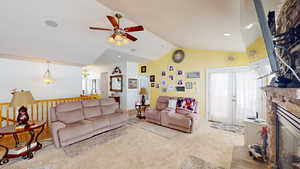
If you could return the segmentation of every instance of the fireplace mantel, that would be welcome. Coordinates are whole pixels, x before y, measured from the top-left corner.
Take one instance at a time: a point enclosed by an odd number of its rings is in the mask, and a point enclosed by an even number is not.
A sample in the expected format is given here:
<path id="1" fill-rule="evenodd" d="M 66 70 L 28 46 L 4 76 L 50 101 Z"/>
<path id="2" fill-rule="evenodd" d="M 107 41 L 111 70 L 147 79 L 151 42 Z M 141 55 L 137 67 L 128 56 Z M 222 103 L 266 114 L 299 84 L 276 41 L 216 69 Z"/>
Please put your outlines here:
<path id="1" fill-rule="evenodd" d="M 269 142 L 268 151 L 268 160 L 269 168 L 277 168 L 276 155 L 276 116 L 277 108 L 276 104 L 277 104 L 283 107 L 288 111 L 299 117 L 300 117 L 300 88 L 281 88 L 267 87 L 263 87 L 265 88 L 261 88 L 266 92 L 267 98 L 267 123 L 269 131 L 268 144 Z"/>

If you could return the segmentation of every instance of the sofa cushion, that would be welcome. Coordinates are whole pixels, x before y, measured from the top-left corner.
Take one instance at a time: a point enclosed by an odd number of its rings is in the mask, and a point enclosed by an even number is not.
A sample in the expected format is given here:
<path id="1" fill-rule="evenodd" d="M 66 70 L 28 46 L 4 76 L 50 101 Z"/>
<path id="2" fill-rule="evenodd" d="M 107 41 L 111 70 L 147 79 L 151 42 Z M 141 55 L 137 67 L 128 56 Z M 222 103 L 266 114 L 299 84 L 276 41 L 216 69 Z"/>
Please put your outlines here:
<path id="1" fill-rule="evenodd" d="M 56 114 L 57 120 L 61 121 L 62 122 L 67 124 L 72 123 L 79 121 L 84 120 L 84 117 L 82 111 L 82 106 L 81 102 L 73 102 L 69 103 L 65 103 L 57 105 L 56 110 Z"/>
<path id="2" fill-rule="evenodd" d="M 125 113 L 119 112 L 117 113 L 115 113 L 107 115 L 106 116 L 109 120 L 110 121 L 110 125 L 114 125 L 122 123 L 126 121 L 127 121 L 127 117 Z"/>
<path id="3" fill-rule="evenodd" d="M 92 99 L 94 100 L 86 100 L 82 101 L 83 108 L 83 112 L 84 116 L 86 119 L 99 116 L 102 114 L 101 111 L 100 101 L 96 99 Z"/>
<path id="4" fill-rule="evenodd" d="M 190 118 L 186 118 L 184 115 L 176 113 L 170 113 L 168 117 L 169 117 L 168 122 L 169 124 L 177 126 L 186 128 L 190 128 L 191 127 L 191 123 L 192 123 Z"/>
<path id="5" fill-rule="evenodd" d="M 110 126 L 110 122 L 108 118 L 105 116 L 97 116 L 99 117 L 94 117 L 86 119 L 89 121 L 91 121 L 91 122 L 93 126 L 94 130 L 96 130 L 108 127 Z"/>
<path id="6" fill-rule="evenodd" d="M 118 104 L 115 102 L 114 98 L 103 98 L 105 99 L 101 99 L 100 102 L 102 113 L 104 115 L 111 114 L 116 112 L 118 108 Z"/>
<path id="7" fill-rule="evenodd" d="M 70 140 L 74 138 L 83 136 L 94 131 L 93 127 L 91 122 L 86 120 L 82 120 L 74 123 L 67 124 L 65 128 L 60 129 L 59 132 L 60 140 L 62 141 L 66 141 Z"/>

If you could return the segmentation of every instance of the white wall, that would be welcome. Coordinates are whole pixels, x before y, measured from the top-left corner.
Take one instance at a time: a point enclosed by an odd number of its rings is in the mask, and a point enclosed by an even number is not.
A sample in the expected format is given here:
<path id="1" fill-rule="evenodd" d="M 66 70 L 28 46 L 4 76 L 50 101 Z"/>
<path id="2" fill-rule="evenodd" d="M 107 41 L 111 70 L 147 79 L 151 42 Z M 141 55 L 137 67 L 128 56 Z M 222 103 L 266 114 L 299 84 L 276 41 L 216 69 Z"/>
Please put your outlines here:
<path id="1" fill-rule="evenodd" d="M 139 93 L 138 95 L 139 90 L 139 86 L 138 85 L 138 89 L 128 89 L 128 86 L 127 87 L 127 110 L 131 110 L 135 109 L 135 104 L 139 99 Z M 126 85 L 128 85 L 128 77 L 129 78 L 134 78 L 139 79 L 138 74 L 138 63 L 132 62 L 127 62 L 127 81 Z"/>
<path id="2" fill-rule="evenodd" d="M 111 76 L 114 69 L 117 66 L 121 69 L 123 78 L 123 92 L 117 94 L 120 95 L 121 101 L 121 108 L 124 110 L 131 110 L 135 108 L 135 102 L 139 100 L 139 96 L 138 93 L 139 89 L 128 89 L 128 78 L 137 78 L 138 80 L 138 63 L 125 61 L 124 61 L 117 63 L 113 64 L 101 65 L 95 65 L 87 66 L 86 69 L 90 72 L 101 74 L 103 72 L 108 72 L 109 76 Z M 112 92 L 109 91 L 110 96 Z"/>
<path id="3" fill-rule="evenodd" d="M 0 59 L 0 102 L 7 102 L 11 99 L 10 90 L 16 88 L 19 90 L 30 90 L 32 93 L 35 99 L 63 98 L 68 97 L 78 97 L 81 93 L 81 87 L 82 83 L 81 78 L 81 69 L 80 67 L 61 65 L 56 65 L 50 64 L 50 70 L 52 74 L 56 81 L 52 84 L 46 84 L 41 80 L 47 68 L 47 63 L 41 63 L 25 61 L 17 60 L 4 59 Z"/>

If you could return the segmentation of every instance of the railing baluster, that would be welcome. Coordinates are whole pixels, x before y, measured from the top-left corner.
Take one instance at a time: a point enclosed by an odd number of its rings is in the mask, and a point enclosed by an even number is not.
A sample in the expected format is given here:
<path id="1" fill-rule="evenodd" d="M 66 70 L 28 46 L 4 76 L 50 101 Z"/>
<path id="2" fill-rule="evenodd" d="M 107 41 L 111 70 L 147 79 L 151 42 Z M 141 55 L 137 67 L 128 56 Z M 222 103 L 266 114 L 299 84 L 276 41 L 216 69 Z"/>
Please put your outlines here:
<path id="1" fill-rule="evenodd" d="M 34 113 L 33 108 L 33 104 L 31 104 L 31 120 L 34 120 Z"/>
<path id="2" fill-rule="evenodd" d="M 3 117 L 2 112 L 2 105 L 0 105 L 0 128 L 2 128 L 2 122 L 3 120 L 2 115 Z"/>
<path id="3" fill-rule="evenodd" d="M 8 127 L 9 124 L 9 106 L 6 106 L 6 123 Z"/>
<path id="4" fill-rule="evenodd" d="M 41 113 L 42 117 L 42 121 L 44 121 L 44 102 L 41 102 L 42 114 Z"/>
<path id="5" fill-rule="evenodd" d="M 36 114 L 37 120 L 36 118 L 37 122 L 39 119 L 39 115 L 38 104 L 40 103 L 36 103 L 35 105 L 36 109 Z"/>
<path id="6" fill-rule="evenodd" d="M 46 111 L 47 115 L 46 113 L 46 119 L 47 121 L 46 122 L 48 127 L 49 117 L 49 102 L 46 102 Z"/>

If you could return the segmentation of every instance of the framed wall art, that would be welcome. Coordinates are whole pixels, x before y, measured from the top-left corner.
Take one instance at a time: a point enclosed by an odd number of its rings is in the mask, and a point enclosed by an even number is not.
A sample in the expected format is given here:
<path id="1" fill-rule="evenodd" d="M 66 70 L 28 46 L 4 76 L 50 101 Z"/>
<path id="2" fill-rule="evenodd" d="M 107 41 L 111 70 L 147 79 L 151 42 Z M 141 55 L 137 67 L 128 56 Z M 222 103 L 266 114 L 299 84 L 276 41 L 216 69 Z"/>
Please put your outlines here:
<path id="1" fill-rule="evenodd" d="M 200 78 L 200 72 L 188 72 L 187 74 L 187 78 Z"/>
<path id="2" fill-rule="evenodd" d="M 141 73 L 146 73 L 147 71 L 147 66 L 141 66 Z"/>
<path id="3" fill-rule="evenodd" d="M 137 89 L 138 87 L 138 80 L 133 78 L 129 78 L 128 81 L 128 89 Z"/>
<path id="4" fill-rule="evenodd" d="M 150 82 L 155 82 L 155 75 L 150 75 Z"/>

